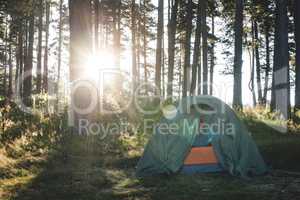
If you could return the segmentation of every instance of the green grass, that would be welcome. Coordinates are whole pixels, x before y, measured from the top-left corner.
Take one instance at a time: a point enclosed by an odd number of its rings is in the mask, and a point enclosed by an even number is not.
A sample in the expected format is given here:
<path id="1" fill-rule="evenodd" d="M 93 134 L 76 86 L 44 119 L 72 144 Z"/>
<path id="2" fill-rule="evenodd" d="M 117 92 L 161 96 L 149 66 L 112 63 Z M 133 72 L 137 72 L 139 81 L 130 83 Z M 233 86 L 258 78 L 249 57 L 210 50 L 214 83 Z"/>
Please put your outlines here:
<path id="1" fill-rule="evenodd" d="M 25 200 L 29 199 L 72 200 L 117 200 L 122 199 L 131 200 L 135 199 L 142 200 L 158 199 L 163 200 L 205 199 L 209 200 L 218 199 L 238 200 L 243 199 L 297 199 L 300 195 L 300 176 L 282 175 L 275 172 L 266 176 L 254 178 L 246 181 L 229 175 L 225 173 L 219 174 L 201 174 L 190 176 L 181 175 L 153 177 L 142 179 L 137 179 L 134 174 L 136 164 L 142 152 L 141 147 L 137 145 L 137 140 L 112 140 L 108 146 L 107 141 L 101 141 L 94 138 L 70 137 L 58 148 L 46 152 L 21 156 L 13 160 L 11 164 L 5 168 L 1 168 L 0 191 L 0 200 L 8 199 Z M 276 132 L 260 120 L 246 117 L 244 118 L 268 165 L 275 169 L 300 171 L 300 156 L 299 152 L 300 136 L 294 132 L 283 134 Z"/>

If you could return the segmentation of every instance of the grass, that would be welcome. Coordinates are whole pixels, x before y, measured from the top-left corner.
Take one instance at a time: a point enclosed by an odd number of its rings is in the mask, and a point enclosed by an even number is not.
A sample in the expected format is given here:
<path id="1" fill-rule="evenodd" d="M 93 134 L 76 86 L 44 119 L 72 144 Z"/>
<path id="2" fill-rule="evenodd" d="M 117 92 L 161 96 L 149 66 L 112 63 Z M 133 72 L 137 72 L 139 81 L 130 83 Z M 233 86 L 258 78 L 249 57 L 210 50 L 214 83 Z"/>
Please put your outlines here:
<path id="1" fill-rule="evenodd" d="M 165 200 L 202 199 L 206 200 L 221 199 L 235 200 L 245 199 L 296 199 L 300 197 L 300 176 L 277 173 L 275 170 L 269 176 L 257 177 L 247 181 L 231 176 L 225 173 L 219 174 L 201 174 L 190 176 L 181 175 L 152 177 L 143 179 L 137 179 L 134 174 L 136 164 L 142 152 L 142 148 L 133 140 L 126 138 L 121 141 L 115 140 L 109 145 L 104 141 L 100 141 L 95 138 L 71 137 L 58 148 L 43 152 L 27 154 L 23 153 L 16 157 L 12 158 L 6 152 L 0 152 L 9 164 L 0 167 L 0 199 L 27 200 L 31 199 L 70 200 L 105 200 L 122 199 L 131 200 L 135 199 L 140 200 L 161 199 Z M 274 130 L 260 120 L 248 116 L 242 117 L 251 131 L 266 161 L 271 168 L 298 172 L 300 169 L 300 156 L 299 152 L 300 138 L 296 131 L 282 134 Z"/>

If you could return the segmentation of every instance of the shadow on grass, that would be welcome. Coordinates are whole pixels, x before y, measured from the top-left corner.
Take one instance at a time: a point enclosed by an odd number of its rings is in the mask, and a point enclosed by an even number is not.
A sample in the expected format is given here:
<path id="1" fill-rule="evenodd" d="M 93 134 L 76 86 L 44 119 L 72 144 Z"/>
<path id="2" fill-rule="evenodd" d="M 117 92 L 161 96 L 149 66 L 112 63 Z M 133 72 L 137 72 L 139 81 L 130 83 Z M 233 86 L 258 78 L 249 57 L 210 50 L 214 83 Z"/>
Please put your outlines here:
<path id="1" fill-rule="evenodd" d="M 42 199 L 59 200 L 94 200 L 99 199 L 103 200 L 136 199 L 157 199 L 161 200 L 194 199 L 206 199 L 210 200 L 215 199 L 268 199 L 280 197 L 282 199 L 293 199 L 300 196 L 300 191 L 291 187 L 299 188 L 300 180 L 290 177 L 281 178 L 269 176 L 256 178 L 248 182 L 225 174 L 202 174 L 190 176 L 181 175 L 167 176 L 162 176 L 139 179 L 135 177 L 135 167 L 140 155 L 129 155 L 123 148 L 106 151 L 104 151 L 98 142 L 91 139 L 81 138 L 77 138 L 67 142 L 63 148 L 50 156 L 42 164 L 38 165 L 40 169 L 31 180 L 15 191 L 14 200 L 38 200 Z M 248 124 L 266 160 L 272 167 L 286 170 L 293 169 L 298 169 L 300 161 L 297 148 L 300 142 L 298 136 L 286 136 L 276 133 L 270 133 L 270 129 L 262 123 L 254 124 Z M 37 163 L 31 162 L 19 163 L 20 167 L 25 167 L 29 168 Z M 286 186 L 287 182 L 291 185 Z M 285 188 L 282 193 L 280 191 Z"/>
<path id="2" fill-rule="evenodd" d="M 300 134 L 295 132 L 280 133 L 265 123 L 261 121 L 252 119 L 245 121 L 253 135 L 253 137 L 259 148 L 267 164 L 273 169 L 277 169 L 295 171 L 300 171 L 300 156 L 299 152 L 300 140 Z"/>
<path id="3" fill-rule="evenodd" d="M 40 168 L 39 173 L 35 174 L 33 178 L 17 191 L 13 199 L 19 200 L 32 199 L 38 200 L 43 199 L 59 200 L 60 199 L 72 200 L 77 199 L 97 199 L 97 195 L 102 189 L 111 187 L 113 183 L 111 181 L 111 175 L 106 172 L 102 167 L 101 157 L 90 153 L 83 148 L 81 152 L 76 149 L 68 147 L 67 152 L 56 152 L 51 155 Z M 34 163 L 29 163 L 29 165 L 34 165 Z"/>

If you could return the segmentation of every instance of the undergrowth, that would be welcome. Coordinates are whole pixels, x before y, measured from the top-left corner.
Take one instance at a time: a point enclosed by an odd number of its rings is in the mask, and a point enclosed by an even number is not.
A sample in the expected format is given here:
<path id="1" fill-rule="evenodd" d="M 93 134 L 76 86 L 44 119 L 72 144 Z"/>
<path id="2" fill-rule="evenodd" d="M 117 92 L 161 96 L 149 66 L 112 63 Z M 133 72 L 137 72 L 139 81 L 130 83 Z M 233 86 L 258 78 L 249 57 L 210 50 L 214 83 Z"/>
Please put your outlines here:
<path id="1" fill-rule="evenodd" d="M 33 115 L 23 114 L 14 104 L 2 109 L 0 143 L 0 199 L 90 199 L 196 199 L 200 196 L 205 199 L 252 199 L 258 197 L 262 199 L 276 198 L 278 196 L 282 199 L 294 198 L 300 191 L 294 189 L 300 187 L 295 182 L 295 177 L 291 178 L 287 177 L 283 179 L 279 177 L 269 176 L 258 178 L 247 183 L 224 174 L 214 174 L 189 176 L 177 175 L 173 177 L 154 177 L 147 179 L 137 179 L 134 174 L 136 165 L 144 147 L 151 134 L 152 130 L 143 133 L 144 128 L 143 119 L 148 118 L 153 124 L 159 120 L 161 113 L 150 115 L 123 113 L 108 116 L 98 115 L 96 122 L 108 123 L 115 122 L 119 123 L 128 119 L 131 128 L 128 133 L 116 134 L 103 138 L 96 135 L 84 136 L 73 135 L 67 124 L 67 118 L 66 113 L 61 114 Z M 277 121 L 273 114 L 264 109 L 245 109 L 239 115 L 248 127 L 270 169 L 277 169 L 293 171 L 300 171 L 300 155 L 298 150 L 300 144 L 299 123 Z M 287 131 L 282 134 L 274 125 L 287 124 Z M 283 186 L 287 189 L 282 193 L 278 193 Z M 154 105 L 148 104 L 145 109 L 151 109 Z M 291 185 L 285 187 L 286 181 L 290 181 Z"/>

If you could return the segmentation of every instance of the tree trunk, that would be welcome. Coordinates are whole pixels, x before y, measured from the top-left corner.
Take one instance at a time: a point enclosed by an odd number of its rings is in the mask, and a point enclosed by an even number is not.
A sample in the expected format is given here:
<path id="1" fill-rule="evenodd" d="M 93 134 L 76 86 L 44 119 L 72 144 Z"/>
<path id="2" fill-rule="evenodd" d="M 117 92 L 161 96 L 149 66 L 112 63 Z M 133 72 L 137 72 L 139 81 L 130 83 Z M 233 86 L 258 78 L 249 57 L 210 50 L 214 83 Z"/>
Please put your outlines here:
<path id="1" fill-rule="evenodd" d="M 42 45 L 43 27 L 43 0 L 39 0 L 38 23 L 38 38 L 37 55 L 37 80 L 36 85 L 38 95 L 40 92 L 41 94 L 42 82 Z"/>
<path id="2" fill-rule="evenodd" d="M 7 93 L 8 99 L 11 99 L 13 94 L 13 73 L 12 58 L 12 46 L 11 35 L 10 37 L 9 46 L 8 55 L 9 53 L 8 58 L 9 73 L 8 78 L 8 91 Z"/>
<path id="3" fill-rule="evenodd" d="M 275 34 L 274 60 L 273 75 L 274 80 L 273 90 L 275 99 L 275 110 L 280 113 L 280 118 L 285 119 L 290 119 L 290 85 L 289 80 L 290 82 L 289 75 L 289 56 L 288 33 L 288 25 L 287 4 L 287 0 L 276 0 L 276 11 Z"/>
<path id="4" fill-rule="evenodd" d="M 233 107 L 237 109 L 242 109 L 242 58 L 242 53 L 243 51 L 242 46 L 243 26 L 243 17 L 244 1 L 242 0 L 236 0 L 235 19 L 234 27 L 235 31 L 235 36 L 234 57 L 234 79 L 233 100 Z"/>
<path id="5" fill-rule="evenodd" d="M 8 27 L 7 20 L 5 26 L 4 44 L 4 55 L 3 60 L 4 58 L 3 64 L 4 68 L 3 81 L 3 93 L 6 97 L 7 95 L 7 49 L 8 43 L 7 45 L 8 41 L 7 43 L 8 37 Z"/>
<path id="6" fill-rule="evenodd" d="M 265 78 L 264 87 L 263 100 L 263 104 L 266 105 L 267 103 L 267 97 L 269 85 L 269 73 L 271 68 L 270 65 L 270 44 L 269 37 L 270 39 L 269 27 L 267 26 L 265 31 L 265 35 L 266 51 L 266 61 Z"/>
<path id="7" fill-rule="evenodd" d="M 136 9 L 135 0 L 132 0 L 131 11 L 131 36 L 132 36 L 131 40 L 132 44 L 131 48 L 132 52 L 132 69 L 133 87 L 134 91 L 133 91 L 134 93 L 137 87 L 137 66 L 136 59 L 137 61 L 136 50 Z"/>
<path id="8" fill-rule="evenodd" d="M 59 88 L 61 72 L 62 56 L 62 45 L 63 41 L 62 37 L 63 29 L 63 0 L 60 0 L 59 5 L 59 25 L 58 30 L 59 28 L 58 35 L 58 60 L 57 77 L 57 83 L 56 88 L 57 102 L 58 104 L 59 98 Z"/>
<path id="9" fill-rule="evenodd" d="M 255 40 L 254 21 L 252 18 L 251 29 L 252 29 L 251 32 L 252 41 L 251 46 L 252 53 L 251 62 L 251 78 L 250 82 L 251 86 L 250 86 L 251 88 L 250 89 L 252 93 L 253 105 L 255 107 L 257 106 L 256 93 L 255 88 L 255 84 L 254 80 L 255 76 L 255 64 L 256 66 L 255 59 Z"/>
<path id="10" fill-rule="evenodd" d="M 183 97 L 186 97 L 188 94 L 189 85 L 190 75 L 190 57 L 191 43 L 192 25 L 192 20 L 193 16 L 192 11 L 192 0 L 188 0 L 188 2 L 186 6 L 186 21 L 185 34 L 184 53 L 184 64 L 183 69 L 184 67 L 183 82 L 183 90 L 182 88 Z"/>
<path id="11" fill-rule="evenodd" d="M 28 51 L 28 39 L 29 21 L 30 20 L 26 19 L 24 25 L 24 33 L 23 50 L 24 54 L 23 55 L 23 66 L 21 70 L 20 68 L 20 76 L 22 76 L 22 79 L 20 79 L 21 81 L 20 85 L 21 97 L 23 100 L 24 96 L 24 82 L 25 76 L 24 78 L 25 70 L 25 66 L 27 61 Z"/>
<path id="12" fill-rule="evenodd" d="M 145 90 L 146 90 L 145 93 L 148 94 L 148 77 L 147 60 L 147 37 L 146 26 L 147 22 L 146 13 L 146 0 L 143 0 L 143 23 L 144 21 L 143 26 L 143 48 L 144 56 L 143 54 L 144 62 L 143 60 L 144 64 L 144 79 L 146 87 Z"/>
<path id="13" fill-rule="evenodd" d="M 20 80 L 22 79 L 23 63 L 23 20 L 21 20 L 20 24 L 19 22 L 17 37 L 18 41 L 17 42 L 16 52 L 17 50 L 16 57 L 16 61 L 17 67 L 16 65 L 15 83 L 15 92 L 18 98 L 19 97 L 21 96 L 21 84 Z"/>
<path id="14" fill-rule="evenodd" d="M 72 95 L 71 98 L 72 99 L 71 108 L 72 109 L 70 118 L 73 123 L 73 127 L 78 131 L 80 119 L 87 119 L 88 115 L 92 112 L 86 109 L 89 107 L 92 105 L 88 105 L 93 101 L 90 87 L 82 85 L 82 86 L 75 89 L 78 81 L 84 81 L 89 79 L 85 76 L 86 72 L 86 61 L 92 53 L 92 41 L 91 18 L 91 10 L 90 1 L 82 0 L 69 0 L 70 18 L 70 80 L 75 84 L 71 86 Z M 78 109 L 85 111 L 83 112 L 79 112 Z M 79 132 L 79 133 L 86 134 L 86 133 Z"/>
<path id="15" fill-rule="evenodd" d="M 46 36 L 45 40 L 44 57 L 44 62 L 43 79 L 43 88 L 45 93 L 49 92 L 48 91 L 48 51 L 49 35 L 50 17 L 50 2 L 48 1 L 46 1 Z"/>
<path id="16" fill-rule="evenodd" d="M 121 59 L 121 11 L 122 1 L 120 0 L 118 1 L 117 10 L 117 24 L 116 41 L 116 47 L 115 47 L 117 51 L 116 54 L 116 64 L 118 68 L 119 69 L 120 69 Z"/>
<path id="17" fill-rule="evenodd" d="M 211 57 L 210 74 L 210 85 L 209 83 L 210 89 L 209 94 L 212 95 L 213 95 L 213 91 L 214 77 L 214 73 L 215 57 L 214 49 L 215 47 L 215 41 L 212 41 L 211 53 Z M 212 35 L 214 38 L 215 34 L 215 29 L 214 14 L 212 14 Z"/>
<path id="18" fill-rule="evenodd" d="M 203 85 L 202 83 L 203 89 L 203 95 L 207 95 L 208 93 L 208 55 L 208 33 L 206 20 L 207 16 L 207 1 L 205 0 L 203 0 L 202 13 L 201 11 L 202 18 L 201 22 L 202 26 L 202 31 L 203 53 L 203 57 L 202 55 L 203 61 Z"/>
<path id="19" fill-rule="evenodd" d="M 159 95 L 161 94 L 161 74 L 162 62 L 163 46 L 162 41 L 163 43 L 163 39 L 164 13 L 164 0 L 159 0 L 158 10 L 158 14 L 157 33 L 156 54 L 155 76 L 156 94 Z"/>
<path id="20" fill-rule="evenodd" d="M 299 112 L 300 110 L 300 11 L 299 13 L 300 8 L 300 4 L 299 0 L 296 0 L 295 3 L 295 25 L 295 32 L 296 50 L 296 72 L 295 91 L 295 112 Z M 298 117 L 300 118 L 300 116 L 298 113 Z"/>
<path id="21" fill-rule="evenodd" d="M 95 52 L 98 53 L 99 49 L 99 10 L 100 8 L 99 3 L 100 5 L 99 0 L 96 0 L 94 1 L 95 5 L 95 28 L 94 32 L 95 31 L 94 35 L 95 39 Z"/>
<path id="22" fill-rule="evenodd" d="M 261 77 L 261 67 L 260 63 L 259 46 L 258 30 L 258 26 L 256 21 L 254 21 L 254 25 L 255 39 L 255 46 L 256 64 L 256 77 L 258 97 L 258 104 L 261 105 L 263 104 L 262 95 Z"/>
<path id="23" fill-rule="evenodd" d="M 200 76 L 198 76 L 198 79 L 202 80 L 201 79 L 201 66 L 201 62 L 199 62 L 200 55 L 201 35 L 202 30 L 201 29 L 201 6 L 202 8 L 201 0 L 198 0 L 197 10 L 196 27 L 195 37 L 194 46 L 193 60 L 192 67 L 192 72 L 191 89 L 191 94 L 194 95 L 195 93 L 196 86 L 197 82 L 197 72 L 199 70 L 200 73 L 198 73 Z M 197 86 L 200 87 L 200 85 Z M 201 81 L 199 82 L 201 83 Z"/>
<path id="24" fill-rule="evenodd" d="M 168 26 L 168 77 L 167 92 L 167 96 L 171 98 L 173 94 L 173 87 L 174 73 L 175 53 L 176 32 L 177 19 L 177 16 L 179 0 L 174 0 L 171 9 L 171 15 L 170 20 Z"/>
<path id="25" fill-rule="evenodd" d="M 138 14 L 139 18 L 138 22 L 137 37 L 136 36 L 137 42 L 136 40 L 137 48 L 137 82 L 140 83 L 140 79 L 141 73 L 140 75 L 141 69 L 141 45 L 140 40 L 141 42 L 141 19 L 139 15 L 141 14 L 139 12 Z"/>
<path id="26" fill-rule="evenodd" d="M 31 102 L 32 86 L 32 76 L 33 58 L 33 53 L 34 35 L 34 14 L 32 13 L 29 20 L 29 26 L 28 33 L 29 31 L 28 40 L 28 46 L 26 59 L 26 63 L 24 67 L 24 105 L 29 106 L 31 106 Z"/>

